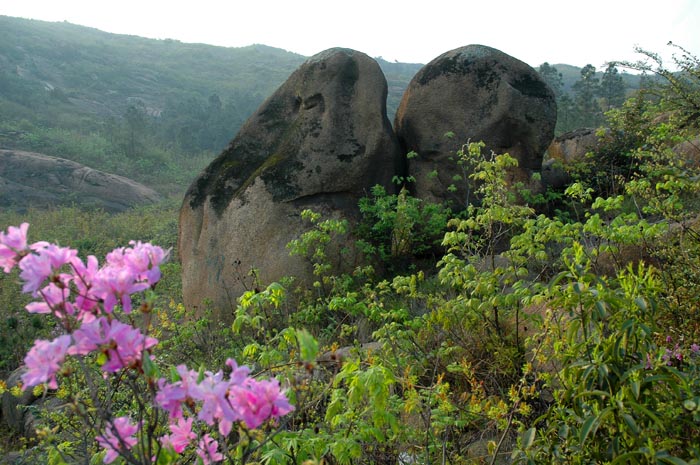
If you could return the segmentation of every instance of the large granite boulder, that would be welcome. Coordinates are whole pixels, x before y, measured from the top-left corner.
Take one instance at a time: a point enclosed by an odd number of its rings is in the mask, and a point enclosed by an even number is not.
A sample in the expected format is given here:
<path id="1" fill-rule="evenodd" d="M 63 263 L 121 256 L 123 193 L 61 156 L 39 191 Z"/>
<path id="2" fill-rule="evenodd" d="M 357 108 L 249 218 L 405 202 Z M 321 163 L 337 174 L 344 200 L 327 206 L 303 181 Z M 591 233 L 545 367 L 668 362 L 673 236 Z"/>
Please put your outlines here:
<path id="1" fill-rule="evenodd" d="M 349 49 L 331 49 L 309 58 L 289 78 L 248 120 L 226 150 L 214 160 L 192 184 L 185 197 L 180 213 L 179 250 L 183 268 L 183 294 L 187 307 L 200 307 L 207 298 L 225 319 L 235 307 L 236 298 L 246 290 L 244 275 L 249 269 L 256 269 L 258 279 L 265 284 L 285 276 L 296 276 L 298 285 L 304 286 L 313 281 L 312 269 L 308 261 L 297 256 L 290 257 L 285 245 L 311 227 L 299 217 L 302 210 L 311 209 L 329 218 L 356 218 L 358 201 L 375 183 L 388 186 L 400 160 L 398 144 L 386 115 L 387 84 L 378 64 L 366 55 Z M 351 258 L 344 265 L 352 268 Z"/>
<path id="2" fill-rule="evenodd" d="M 83 206 L 100 208 L 110 212 L 120 212 L 134 206 L 156 202 L 160 197 L 157 192 L 130 179 L 96 170 L 72 161 L 37 153 L 13 150 L 0 150 L 0 207 L 23 210 L 29 207 L 40 207 L 75 204 Z"/>
<path id="3" fill-rule="evenodd" d="M 508 153 L 519 161 L 519 166 L 512 174 L 513 180 L 528 181 L 532 172 L 540 170 L 545 151 L 553 138 L 557 113 L 554 93 L 535 70 L 526 64 L 498 50 L 481 45 L 470 45 L 444 53 L 430 62 L 416 74 L 407 89 L 398 109 L 394 125 L 403 150 L 416 152 L 418 156 L 409 160 L 409 174 L 415 178 L 414 189 L 417 197 L 433 201 L 449 200 L 453 195 L 446 190 L 453 182 L 453 176 L 463 174 L 452 158 L 457 150 L 468 141 L 483 141 L 486 145 L 484 152 Z M 448 133 L 454 134 L 449 139 L 444 135 Z"/>

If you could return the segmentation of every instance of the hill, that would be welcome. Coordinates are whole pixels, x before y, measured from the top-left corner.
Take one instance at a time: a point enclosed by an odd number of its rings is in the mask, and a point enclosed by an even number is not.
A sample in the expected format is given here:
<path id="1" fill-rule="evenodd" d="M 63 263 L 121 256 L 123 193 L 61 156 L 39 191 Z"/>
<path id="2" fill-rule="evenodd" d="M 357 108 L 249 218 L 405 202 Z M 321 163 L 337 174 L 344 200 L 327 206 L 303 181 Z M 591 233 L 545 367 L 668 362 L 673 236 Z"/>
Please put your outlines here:
<path id="1" fill-rule="evenodd" d="M 136 100 L 142 101 L 152 114 L 158 114 L 163 111 L 169 99 L 196 96 L 206 98 L 215 93 L 224 98 L 235 97 L 242 92 L 263 98 L 285 79 L 306 57 L 263 45 L 253 45 L 241 48 L 227 48 L 198 44 L 187 44 L 172 40 L 155 40 L 107 33 L 91 28 L 65 23 L 55 23 L 6 17 L 0 17 L 0 61 L 2 72 L 0 96 L 25 107 L 42 103 L 47 107 L 56 107 L 58 102 L 70 104 L 77 113 L 90 113 L 102 116 L 119 116 Z M 42 97 L 53 97 L 53 102 Z"/>
<path id="2" fill-rule="evenodd" d="M 70 159 L 98 169 L 129 177 L 150 184 L 163 193 L 180 194 L 198 171 L 231 140 L 248 117 L 307 57 L 264 45 L 230 48 L 113 34 L 64 22 L 48 22 L 0 16 L 0 148 L 34 151 Z M 378 59 L 389 83 L 388 112 L 392 119 L 406 86 L 422 64 L 392 63 Z"/>

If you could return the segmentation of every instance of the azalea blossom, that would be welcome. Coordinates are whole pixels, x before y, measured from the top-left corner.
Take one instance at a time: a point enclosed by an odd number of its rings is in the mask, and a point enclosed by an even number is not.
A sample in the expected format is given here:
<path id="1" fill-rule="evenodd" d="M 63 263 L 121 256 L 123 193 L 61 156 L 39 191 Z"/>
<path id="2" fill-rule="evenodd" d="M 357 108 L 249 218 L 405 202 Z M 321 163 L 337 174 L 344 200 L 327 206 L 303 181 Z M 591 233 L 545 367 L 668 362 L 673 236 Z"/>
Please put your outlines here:
<path id="1" fill-rule="evenodd" d="M 117 320 L 113 320 L 109 325 L 105 334 L 104 343 L 111 347 L 107 350 L 108 360 L 100 367 L 107 372 L 115 372 L 123 368 L 140 364 L 144 351 L 156 345 L 158 341 L 154 338 L 145 336 L 137 329 L 129 325 L 122 323 Z"/>
<path id="2" fill-rule="evenodd" d="M 42 300 L 30 303 L 25 308 L 30 313 L 39 313 L 43 314 L 54 313 L 57 317 L 61 318 L 67 315 L 73 315 L 75 312 L 73 305 L 69 300 L 70 292 L 70 287 L 60 287 L 53 283 L 48 283 L 50 284 L 38 292 Z"/>
<path id="3" fill-rule="evenodd" d="M 171 446 L 176 453 L 182 453 L 187 446 L 195 439 L 198 438 L 196 434 L 192 432 L 192 427 L 193 419 L 191 418 L 186 419 L 181 418 L 175 423 L 171 423 L 169 426 L 171 433 L 170 435 L 166 435 L 161 438 L 161 443 L 165 446 Z"/>
<path id="4" fill-rule="evenodd" d="M 3 267 L 4 273 L 9 273 L 17 263 L 19 253 L 27 249 L 27 232 L 29 224 L 25 222 L 18 227 L 10 226 L 6 233 L 0 232 L 0 267 Z"/>
<path id="5" fill-rule="evenodd" d="M 59 370 L 65 358 L 71 343 L 71 337 L 68 335 L 63 335 L 51 341 L 43 340 L 37 340 L 26 356 L 24 360 L 26 367 L 26 371 L 21 377 L 24 389 L 42 384 L 47 382 L 49 388 L 54 389 L 58 387 L 56 378 L 56 374 Z"/>
<path id="6" fill-rule="evenodd" d="M 149 284 L 137 281 L 137 275 L 129 268 L 122 266 L 116 266 L 110 264 L 100 269 L 96 274 L 91 292 L 97 297 L 102 300 L 105 312 L 112 313 L 115 306 L 120 303 L 124 312 L 128 314 L 131 312 L 131 295 L 142 291 L 149 288 Z"/>
<path id="7" fill-rule="evenodd" d="M 0 232 L 0 265 L 7 273 L 18 265 L 24 290 L 38 299 L 26 306 L 27 312 L 37 314 L 54 314 L 68 333 L 51 340 L 37 340 L 25 357 L 26 370 L 22 376 L 24 389 L 44 383 L 53 390 L 58 387 L 56 376 L 68 355 L 82 357 L 98 351 L 105 359 L 101 367 L 106 380 L 111 373 L 136 368 L 135 375 L 140 377 L 143 359 L 158 341 L 135 327 L 120 321 L 119 306 L 125 315 L 132 311 L 132 296 L 154 286 L 161 277 L 159 265 L 166 260 L 168 252 L 151 244 L 131 241 L 130 247 L 116 249 L 106 256 L 105 264 L 101 268 L 96 257 L 90 255 L 85 262 L 79 258 L 76 250 L 43 242 L 27 245 L 28 224 L 24 223 L 19 227 L 10 227 L 6 232 Z M 161 444 L 180 454 L 197 439 L 197 434 L 192 431 L 194 421 L 201 421 L 211 426 L 217 426 L 223 438 L 228 436 L 235 422 L 243 422 L 250 428 L 256 428 L 270 418 L 277 418 L 293 410 L 276 381 L 257 381 L 250 377 L 250 369 L 229 358 L 225 364 L 232 370 L 228 376 L 222 371 L 201 373 L 181 365 L 176 368 L 176 381 L 158 380 L 154 403 L 169 413 L 170 418 L 169 433 L 160 437 Z M 142 426 L 123 416 L 111 420 L 96 439 L 105 452 L 104 463 L 110 463 L 128 453 L 138 442 L 135 436 Z M 204 464 L 220 462 L 225 458 L 218 450 L 219 443 L 206 433 L 200 440 L 195 450 Z M 192 416 L 185 417 L 183 406 L 193 407 Z"/>
<path id="8" fill-rule="evenodd" d="M 77 290 L 77 295 L 75 301 L 75 305 L 78 309 L 80 313 L 80 317 L 83 321 L 87 320 L 91 320 L 95 318 L 95 312 L 99 311 L 98 303 L 100 299 L 92 291 L 93 283 L 99 270 L 99 263 L 96 257 L 91 255 L 87 259 L 85 264 L 79 257 L 75 257 L 71 262 L 74 275 L 73 282 Z"/>
<path id="9" fill-rule="evenodd" d="M 209 434 L 205 434 L 199 442 L 197 451 L 197 455 L 201 458 L 204 465 L 208 465 L 214 463 L 222 461 L 224 457 L 218 450 L 218 442 L 212 438 L 211 438 Z"/>
<path id="10" fill-rule="evenodd" d="M 161 248 L 148 243 L 132 241 L 129 244 L 133 247 L 125 249 L 123 259 L 125 264 L 137 274 L 140 280 L 144 281 L 151 286 L 157 283 L 160 279 L 161 275 L 159 266 L 167 259 L 168 253 Z"/>
<path id="11" fill-rule="evenodd" d="M 233 408 L 244 422 L 248 428 L 254 429 L 258 427 L 265 421 L 270 418 L 278 418 L 290 412 L 294 409 L 280 390 L 278 381 L 274 379 L 266 381 L 258 381 L 251 378 L 242 386 L 236 386 L 232 387 L 229 396 L 230 401 Z"/>
<path id="12" fill-rule="evenodd" d="M 138 425 L 132 423 L 128 417 L 119 417 L 114 419 L 112 423 L 106 427 L 103 433 L 96 438 L 99 444 L 106 452 L 103 462 L 107 464 L 112 462 L 125 450 L 129 450 L 138 442 L 134 435 L 139 429 Z"/>
<path id="13" fill-rule="evenodd" d="M 44 247 L 39 248 L 35 253 L 27 255 L 18 263 L 21 270 L 20 277 L 24 282 L 22 291 L 26 293 L 31 293 L 36 297 L 42 283 L 57 272 L 62 266 L 71 262 L 77 255 L 77 251 L 66 247 L 60 247 L 53 244 L 49 244 Z M 68 279 L 66 274 L 63 279 L 65 285 Z"/>

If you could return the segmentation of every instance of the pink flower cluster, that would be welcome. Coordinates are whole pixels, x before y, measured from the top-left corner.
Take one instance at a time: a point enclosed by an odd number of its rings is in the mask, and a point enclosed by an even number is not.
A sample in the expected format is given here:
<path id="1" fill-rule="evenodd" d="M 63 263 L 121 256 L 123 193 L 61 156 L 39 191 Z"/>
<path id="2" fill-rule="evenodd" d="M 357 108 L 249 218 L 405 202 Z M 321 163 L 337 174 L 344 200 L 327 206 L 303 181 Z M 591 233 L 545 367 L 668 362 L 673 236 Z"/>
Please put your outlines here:
<path id="1" fill-rule="evenodd" d="M 5 232 L 0 232 L 0 265 L 6 273 L 19 266 L 23 292 L 30 293 L 38 299 L 25 307 L 29 313 L 54 314 L 67 333 L 51 341 L 37 340 L 25 358 L 26 370 L 22 377 L 24 389 L 45 383 L 52 390 L 58 387 L 57 376 L 67 356 L 84 356 L 97 351 L 105 356 L 101 368 L 107 374 L 143 367 L 143 360 L 158 341 L 130 325 L 119 321 L 116 311 L 119 307 L 125 315 L 132 312 L 132 296 L 153 287 L 161 277 L 159 266 L 168 256 L 161 248 L 147 243 L 131 242 L 129 248 L 117 248 L 106 256 L 106 263 L 100 267 L 97 259 L 90 255 L 84 263 L 77 255 L 77 251 L 44 242 L 27 244 L 28 223 L 24 223 L 19 227 L 11 227 Z M 182 365 L 177 367 L 177 380 L 170 382 L 164 379 L 158 380 L 155 404 L 169 413 L 171 433 L 159 438 L 161 444 L 180 454 L 198 437 L 192 430 L 194 418 L 185 416 L 183 405 L 188 406 L 187 414 L 195 414 L 198 420 L 212 427 L 216 426 L 223 437 L 228 436 L 235 422 L 241 422 L 253 430 L 269 419 L 277 419 L 294 410 L 276 380 L 259 381 L 250 377 L 248 367 L 238 367 L 235 361 L 227 360 L 231 373 L 226 377 L 222 371 L 198 373 Z M 105 430 L 97 436 L 97 442 L 107 451 L 103 462 L 110 463 L 137 443 L 135 436 L 141 426 L 132 423 L 128 417 L 118 417 L 109 422 Z M 205 465 L 223 460 L 217 441 L 205 433 L 200 439 L 195 450 Z"/>
<path id="2" fill-rule="evenodd" d="M 194 402 L 202 404 L 198 414 L 198 419 L 211 426 L 217 425 L 221 434 L 226 436 L 230 433 L 233 423 L 241 421 L 250 429 L 256 428 L 270 418 L 277 419 L 292 411 L 293 407 L 281 390 L 277 380 L 259 380 L 249 377 L 249 367 L 238 367 L 234 360 L 230 359 L 225 363 L 233 370 L 227 378 L 222 371 L 215 373 L 207 371 L 203 375 L 182 365 L 177 367 L 178 381 L 171 383 L 161 378 L 158 383 L 158 393 L 155 400 L 158 405 L 169 413 L 171 420 L 183 418 L 182 405 L 189 405 Z"/>
<path id="3" fill-rule="evenodd" d="M 157 340 L 142 334 L 139 330 L 117 320 L 111 315 L 119 302 L 125 314 L 131 312 L 131 296 L 154 286 L 160 278 L 160 265 L 168 255 L 159 247 L 132 241 L 129 248 L 118 248 L 106 256 L 106 265 L 99 267 L 95 256 L 88 257 L 86 265 L 78 256 L 76 250 L 43 242 L 27 245 L 28 224 L 24 223 L 19 227 L 9 227 L 7 233 L 0 232 L 0 265 L 7 274 L 16 266 L 19 266 L 23 292 L 31 294 L 39 299 L 27 305 L 26 310 L 31 313 L 53 313 L 68 333 L 51 341 L 37 340 L 25 359 L 26 370 L 22 378 L 25 389 L 47 382 L 50 388 L 56 388 L 56 375 L 67 355 L 85 355 L 97 349 L 108 356 L 101 368 L 107 372 L 116 372 L 123 368 L 140 366 L 145 351 L 157 344 Z"/>
<path id="4" fill-rule="evenodd" d="M 139 426 L 132 423 L 128 417 L 119 417 L 114 419 L 112 423 L 108 425 L 104 432 L 96 438 L 99 445 L 106 450 L 106 454 L 104 458 L 104 463 L 111 463 L 119 456 L 122 451 L 129 450 L 137 443 L 137 439 L 133 436 L 139 431 Z"/>

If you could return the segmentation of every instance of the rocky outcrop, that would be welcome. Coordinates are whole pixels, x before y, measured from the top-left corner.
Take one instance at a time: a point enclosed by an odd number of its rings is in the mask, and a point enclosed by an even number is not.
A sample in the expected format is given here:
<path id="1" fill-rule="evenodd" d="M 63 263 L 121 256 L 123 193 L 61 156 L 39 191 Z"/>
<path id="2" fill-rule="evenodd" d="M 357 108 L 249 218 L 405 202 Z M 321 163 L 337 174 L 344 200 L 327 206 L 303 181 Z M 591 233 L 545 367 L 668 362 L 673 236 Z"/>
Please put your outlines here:
<path id="1" fill-rule="evenodd" d="M 700 137 L 696 137 L 682 142 L 674 147 L 673 150 L 674 154 L 682 160 L 685 165 L 694 168 L 700 168 Z"/>
<path id="2" fill-rule="evenodd" d="M 7 428 L 16 433 L 22 435 L 26 435 L 25 426 L 27 417 L 25 408 L 36 401 L 38 397 L 33 394 L 32 390 L 23 391 L 20 396 L 15 396 L 10 390 L 21 383 L 21 379 L 24 369 L 20 368 L 11 373 L 6 381 L 7 390 L 0 396 L 1 411 L 2 415 L 0 417 Z"/>
<path id="3" fill-rule="evenodd" d="M 156 202 L 160 197 L 155 191 L 130 179 L 96 170 L 72 161 L 37 153 L 13 150 L 0 150 L 0 207 L 23 210 L 29 207 L 39 207 L 76 204 L 83 206 L 100 208 L 110 212 L 119 212 L 134 206 Z"/>
<path id="4" fill-rule="evenodd" d="M 468 45 L 445 53 L 433 60 L 417 73 L 407 88 L 398 110 L 394 125 L 399 139 L 405 152 L 414 151 L 419 155 L 409 161 L 409 174 L 415 178 L 415 193 L 417 197 L 433 201 L 447 200 L 453 196 L 446 190 L 453 182 L 453 176 L 463 174 L 452 158 L 461 145 L 470 140 L 486 142 L 485 152 L 508 153 L 519 161 L 519 168 L 513 172 L 513 179 L 528 181 L 531 173 L 540 170 L 544 153 L 553 137 L 557 110 L 553 92 L 536 71 L 526 64 L 498 50 L 481 45 Z M 454 137 L 446 138 L 445 133 L 452 133 Z"/>
<path id="5" fill-rule="evenodd" d="M 582 128 L 562 134 L 554 139 L 547 150 L 547 158 L 557 160 L 564 164 L 569 164 L 581 160 L 588 152 L 593 151 L 600 146 L 599 139 L 594 128 Z"/>
<path id="6" fill-rule="evenodd" d="M 225 151 L 210 164 L 191 186 L 186 195 L 180 212 L 179 249 L 183 267 L 183 292 L 187 307 L 198 307 L 208 298 L 224 317 L 235 307 L 235 300 L 246 288 L 241 275 L 254 268 L 261 282 L 266 283 L 288 276 L 296 276 L 298 285 L 307 286 L 313 279 L 311 265 L 301 257 L 289 257 L 286 244 L 310 228 L 300 217 L 300 211 L 309 208 L 322 214 L 327 218 L 355 219 L 358 200 L 375 184 L 389 186 L 400 159 L 398 145 L 386 115 L 387 83 L 377 63 L 364 54 L 348 49 L 331 49 L 311 57 L 252 115 Z M 354 266 L 349 259 L 344 266 Z"/>

